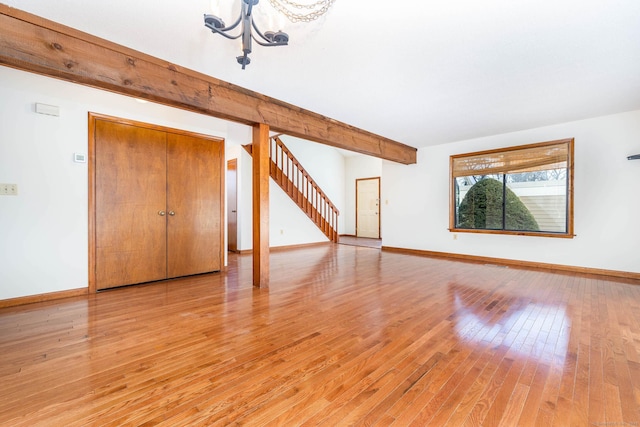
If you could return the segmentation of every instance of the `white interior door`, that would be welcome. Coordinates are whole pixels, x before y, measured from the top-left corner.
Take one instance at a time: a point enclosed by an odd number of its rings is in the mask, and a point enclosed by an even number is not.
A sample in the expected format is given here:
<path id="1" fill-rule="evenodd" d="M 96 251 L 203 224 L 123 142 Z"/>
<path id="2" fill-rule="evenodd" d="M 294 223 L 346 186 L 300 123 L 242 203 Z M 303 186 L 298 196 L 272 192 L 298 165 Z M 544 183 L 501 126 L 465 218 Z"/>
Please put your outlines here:
<path id="1" fill-rule="evenodd" d="M 356 237 L 380 238 L 380 177 L 375 178 L 361 179 L 356 179 Z"/>

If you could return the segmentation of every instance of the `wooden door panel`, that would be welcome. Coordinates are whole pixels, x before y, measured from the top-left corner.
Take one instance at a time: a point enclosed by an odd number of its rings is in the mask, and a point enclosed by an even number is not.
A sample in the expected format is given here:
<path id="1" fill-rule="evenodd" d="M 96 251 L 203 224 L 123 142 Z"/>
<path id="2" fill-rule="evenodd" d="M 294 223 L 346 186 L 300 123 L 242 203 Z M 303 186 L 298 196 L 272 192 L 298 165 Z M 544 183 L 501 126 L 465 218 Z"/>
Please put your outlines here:
<path id="1" fill-rule="evenodd" d="M 221 174 L 224 169 L 222 161 L 222 142 L 184 135 L 167 133 L 167 210 L 169 214 L 167 230 L 167 277 L 175 277 L 221 270 L 221 223 L 222 194 L 221 187 Z"/>
<path id="2" fill-rule="evenodd" d="M 166 136 L 164 132 L 101 120 L 97 120 L 95 141 L 96 223 L 96 287 L 100 289 L 164 279 L 166 275 L 166 216 L 160 216 L 158 212 L 166 210 Z"/>

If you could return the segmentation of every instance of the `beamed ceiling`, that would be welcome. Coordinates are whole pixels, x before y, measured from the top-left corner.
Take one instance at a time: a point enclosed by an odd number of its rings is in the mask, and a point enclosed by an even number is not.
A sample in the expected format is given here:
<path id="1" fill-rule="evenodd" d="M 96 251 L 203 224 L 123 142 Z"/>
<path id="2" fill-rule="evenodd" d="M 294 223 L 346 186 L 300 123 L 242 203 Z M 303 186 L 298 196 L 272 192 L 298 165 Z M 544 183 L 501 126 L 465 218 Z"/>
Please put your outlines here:
<path id="1" fill-rule="evenodd" d="M 254 46 L 251 63 L 244 72 L 234 59 L 241 52 L 237 43 L 212 34 L 203 26 L 202 15 L 211 12 L 211 0 L 176 1 L 164 0 L 113 0 L 101 2 L 78 0 L 2 0 L 6 4 L 186 68 L 247 89 L 372 133 L 416 148 L 627 111 L 640 108 L 640 2 L 636 0 L 543 0 L 531 1 L 493 0 L 425 1 L 337 0 L 327 16 L 310 24 L 288 24 L 281 28 L 290 34 L 290 46 L 267 48 Z M 266 23 L 258 11 L 270 8 L 268 0 L 260 1 L 255 20 Z M 228 22 L 232 21 L 230 5 L 222 17 Z"/>

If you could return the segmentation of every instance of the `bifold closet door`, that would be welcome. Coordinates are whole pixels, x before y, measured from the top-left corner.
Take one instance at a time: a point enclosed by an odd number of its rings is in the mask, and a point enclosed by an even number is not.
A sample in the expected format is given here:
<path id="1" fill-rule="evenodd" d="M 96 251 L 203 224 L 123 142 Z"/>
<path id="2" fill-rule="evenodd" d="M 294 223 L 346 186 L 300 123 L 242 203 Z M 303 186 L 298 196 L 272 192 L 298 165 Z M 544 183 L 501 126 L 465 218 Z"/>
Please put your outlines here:
<path id="1" fill-rule="evenodd" d="M 221 182 L 223 148 L 222 141 L 211 140 L 180 134 L 167 133 L 167 277 L 177 277 L 221 270 L 221 240 L 222 230 L 221 205 L 222 201 Z"/>
<path id="2" fill-rule="evenodd" d="M 95 155 L 96 215 L 96 284 L 99 289 L 165 279 L 167 271 L 166 222 L 166 133 L 160 131 L 107 121 L 97 120 L 95 129 L 96 137 Z"/>

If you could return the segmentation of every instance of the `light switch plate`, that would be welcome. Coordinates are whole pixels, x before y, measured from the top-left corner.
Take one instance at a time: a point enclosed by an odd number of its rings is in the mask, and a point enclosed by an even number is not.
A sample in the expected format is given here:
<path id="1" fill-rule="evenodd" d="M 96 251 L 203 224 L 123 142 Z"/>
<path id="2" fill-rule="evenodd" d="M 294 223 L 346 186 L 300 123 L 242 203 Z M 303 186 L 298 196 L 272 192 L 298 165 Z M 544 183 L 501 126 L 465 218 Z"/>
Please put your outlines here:
<path id="1" fill-rule="evenodd" d="M 0 195 L 17 195 L 17 184 L 0 184 Z"/>

